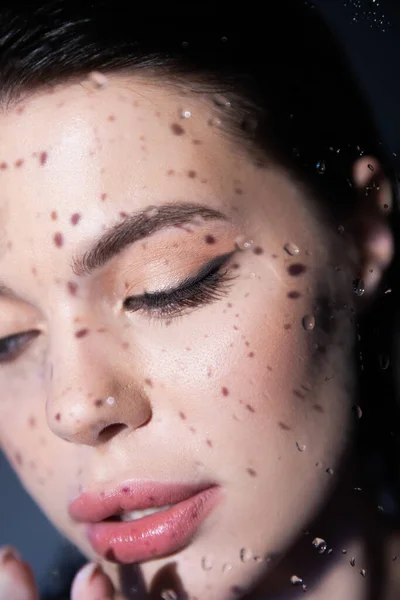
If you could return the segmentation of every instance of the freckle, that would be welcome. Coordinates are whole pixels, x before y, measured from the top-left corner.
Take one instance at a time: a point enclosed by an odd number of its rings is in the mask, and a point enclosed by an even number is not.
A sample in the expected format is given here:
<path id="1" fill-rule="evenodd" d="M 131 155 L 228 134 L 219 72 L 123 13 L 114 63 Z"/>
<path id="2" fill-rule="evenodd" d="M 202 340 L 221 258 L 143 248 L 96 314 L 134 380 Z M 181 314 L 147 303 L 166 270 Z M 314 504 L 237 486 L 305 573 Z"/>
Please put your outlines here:
<path id="1" fill-rule="evenodd" d="M 324 411 L 321 405 L 317 404 L 314 404 L 312 407 L 314 411 L 318 412 L 319 413 L 323 413 Z"/>
<path id="2" fill-rule="evenodd" d="M 56 232 L 53 237 L 54 243 L 58 248 L 62 247 L 64 242 L 63 236 L 60 232 Z"/>
<path id="3" fill-rule="evenodd" d="M 108 117 L 108 121 L 115 121 L 115 116 L 113 115 L 109 115 Z"/>
<path id="4" fill-rule="evenodd" d="M 175 170 L 174 169 L 170 169 L 167 171 L 167 175 L 170 176 L 174 175 L 175 174 Z"/>
<path id="5" fill-rule="evenodd" d="M 288 292 L 287 297 L 291 299 L 297 299 L 301 297 L 301 293 L 297 291 L 293 290 L 293 291 Z"/>
<path id="6" fill-rule="evenodd" d="M 171 126 L 171 129 L 174 135 L 183 135 L 185 132 L 184 128 L 178 124 L 177 123 L 173 123 Z"/>
<path id="7" fill-rule="evenodd" d="M 94 405 L 97 407 L 99 407 L 103 405 L 104 403 L 105 402 L 101 399 L 97 399 L 94 401 Z"/>
<path id="8" fill-rule="evenodd" d="M 139 141 L 145 141 L 145 136 L 143 135 L 141 135 L 139 139 L 141 140 Z"/>
<path id="9" fill-rule="evenodd" d="M 23 458 L 19 451 L 15 455 L 15 459 L 16 463 L 20 466 L 22 466 L 23 462 Z"/>
<path id="10" fill-rule="evenodd" d="M 35 428 L 36 426 L 36 420 L 34 416 L 31 416 L 28 421 L 29 427 L 31 428 Z"/>
<path id="11" fill-rule="evenodd" d="M 107 194 L 106 193 L 102 193 L 100 197 L 102 201 L 105 201 L 107 197 Z"/>
<path id="12" fill-rule="evenodd" d="M 53 220 L 57 220 L 58 216 L 56 211 L 52 211 L 50 217 L 51 215 L 51 219 Z"/>
<path id="13" fill-rule="evenodd" d="M 189 428 L 189 429 L 193 434 L 196 433 L 196 429 L 192 426 L 190 427 Z"/>
<path id="14" fill-rule="evenodd" d="M 248 474 L 252 477 L 256 477 L 257 476 L 257 472 L 252 468 L 247 468 L 246 470 Z"/>
<path id="15" fill-rule="evenodd" d="M 253 249 L 253 253 L 257 255 L 259 255 L 263 254 L 264 250 L 259 246 L 257 246 Z"/>
<path id="16" fill-rule="evenodd" d="M 267 369 L 270 371 L 273 371 L 273 368 L 271 366 L 267 365 Z"/>
<path id="17" fill-rule="evenodd" d="M 192 170 L 189 170 L 188 173 L 188 177 L 190 178 L 194 178 L 192 179 L 196 178 L 197 174 L 196 171 Z"/>
<path id="18" fill-rule="evenodd" d="M 221 389 L 223 396 L 228 396 L 229 392 L 228 388 L 226 387 L 222 387 L 222 391 Z"/>
<path id="19" fill-rule="evenodd" d="M 201 183 L 204 184 L 208 183 L 208 179 L 204 178 L 202 180 L 201 178 Z"/>
<path id="20" fill-rule="evenodd" d="M 0 169 L 4 170 L 8 168 L 8 164 L 7 163 L 3 161 L 0 165 Z"/>
<path id="21" fill-rule="evenodd" d="M 81 215 L 79 213 L 75 213 L 71 216 L 70 220 L 72 225 L 77 225 L 77 224 L 81 218 Z"/>
<path id="22" fill-rule="evenodd" d="M 191 348 L 190 347 L 186 347 L 185 350 L 187 351 L 191 351 Z"/>
<path id="23" fill-rule="evenodd" d="M 234 324 L 233 328 L 236 332 L 237 331 L 239 330 L 237 326 L 235 325 Z"/>
<path id="24" fill-rule="evenodd" d="M 145 381 L 146 385 L 150 386 L 148 387 L 153 387 L 153 384 L 151 379 L 150 378 L 146 378 Z"/>
<path id="25" fill-rule="evenodd" d="M 247 403 L 246 408 L 249 412 L 255 413 L 256 411 L 254 407 L 252 405 L 248 404 Z"/>
<path id="26" fill-rule="evenodd" d="M 204 239 L 206 244 L 214 244 L 216 243 L 216 239 L 213 235 L 207 234 Z"/>
<path id="27" fill-rule="evenodd" d="M 61 419 L 61 415 L 62 414 L 58 413 L 55 415 L 55 419 L 58 421 L 62 420 Z"/>
<path id="28" fill-rule="evenodd" d="M 126 218 L 128 217 L 128 213 L 127 213 L 123 211 L 122 210 L 119 214 L 121 218 Z"/>
<path id="29" fill-rule="evenodd" d="M 274 254 L 270 255 L 273 257 L 271 258 L 277 259 L 278 257 L 278 255 Z"/>
<path id="30" fill-rule="evenodd" d="M 193 145 L 201 145 L 202 143 L 202 141 L 198 139 L 193 139 L 192 141 Z"/>
<path id="31" fill-rule="evenodd" d="M 292 326 L 291 324 L 285 324 L 284 327 L 284 329 L 289 330 L 293 327 Z"/>
<path id="32" fill-rule="evenodd" d="M 19 168 L 23 165 L 24 161 L 23 159 L 18 159 L 15 163 L 15 167 L 18 168 Z"/>
<path id="33" fill-rule="evenodd" d="M 103 328 L 98 328 L 96 331 L 99 333 L 103 333 L 107 331 L 106 328 L 102 327 Z"/>
<path id="34" fill-rule="evenodd" d="M 232 265 L 232 269 L 239 269 L 240 267 L 241 266 L 237 263 L 235 263 Z"/>
<path id="35" fill-rule="evenodd" d="M 294 276 L 298 276 L 306 272 L 307 268 L 304 264 L 298 263 L 290 265 L 287 269 L 289 275 Z"/>
<path id="36" fill-rule="evenodd" d="M 284 423 L 283 422 L 279 422 L 278 424 L 280 428 L 286 431 L 292 430 L 291 429 L 291 427 L 290 427 Z"/>
<path id="37" fill-rule="evenodd" d="M 208 439 L 207 438 L 206 442 L 209 447 L 213 447 L 213 443 L 212 440 Z"/>
<path id="38" fill-rule="evenodd" d="M 121 346 L 122 348 L 126 350 L 129 349 L 130 345 L 128 342 L 123 342 Z"/>
<path id="39" fill-rule="evenodd" d="M 82 328 L 75 333 L 75 337 L 77 338 L 81 338 L 86 337 L 89 333 L 89 329 L 87 328 Z"/>
<path id="40" fill-rule="evenodd" d="M 237 195 L 241 195 L 243 194 L 243 190 L 240 188 L 235 188 L 235 192 Z"/>
<path id="41" fill-rule="evenodd" d="M 78 285 L 74 282 L 69 282 L 71 281 L 67 282 L 67 286 L 69 293 L 73 296 L 75 296 L 78 288 Z"/>
<path id="42" fill-rule="evenodd" d="M 40 153 L 40 157 L 39 158 L 41 167 L 42 166 L 44 166 L 47 161 L 48 157 L 48 153 L 44 151 Z"/>
<path id="43" fill-rule="evenodd" d="M 253 353 L 255 352 L 250 352 L 248 355 L 248 357 L 253 358 L 255 354 Z"/>
<path id="44" fill-rule="evenodd" d="M 186 416 L 183 412 L 179 412 L 179 415 L 182 420 L 186 420 Z"/>

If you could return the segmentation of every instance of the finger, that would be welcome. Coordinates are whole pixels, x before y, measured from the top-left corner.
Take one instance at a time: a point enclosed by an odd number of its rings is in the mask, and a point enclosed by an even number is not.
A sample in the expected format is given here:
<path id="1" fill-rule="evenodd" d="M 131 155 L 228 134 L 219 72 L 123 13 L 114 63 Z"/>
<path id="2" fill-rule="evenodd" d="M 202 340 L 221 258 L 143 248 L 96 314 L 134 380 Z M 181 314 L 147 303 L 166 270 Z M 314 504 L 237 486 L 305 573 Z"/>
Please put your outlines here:
<path id="1" fill-rule="evenodd" d="M 0 600 L 38 600 L 39 596 L 38 591 L 36 587 L 32 570 L 28 563 L 22 560 L 16 551 L 10 547 L 5 547 L 0 550 Z"/>
<path id="2" fill-rule="evenodd" d="M 93 563 L 89 563 L 82 568 L 77 574 L 74 579 L 71 590 L 71 600 L 114 600 L 115 597 L 113 584 L 107 575 L 105 574 L 100 565 Z"/>

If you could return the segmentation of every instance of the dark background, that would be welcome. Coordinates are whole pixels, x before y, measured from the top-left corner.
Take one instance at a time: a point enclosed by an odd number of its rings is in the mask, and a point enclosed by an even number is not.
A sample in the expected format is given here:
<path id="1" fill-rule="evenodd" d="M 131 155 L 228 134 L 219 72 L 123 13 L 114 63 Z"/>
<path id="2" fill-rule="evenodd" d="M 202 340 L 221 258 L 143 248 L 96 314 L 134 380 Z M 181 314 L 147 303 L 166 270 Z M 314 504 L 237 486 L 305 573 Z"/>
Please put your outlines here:
<path id="1" fill-rule="evenodd" d="M 400 169 L 400 121 L 397 116 L 400 105 L 400 5 L 399 0 L 312 0 L 315 7 L 319 10 L 340 39 L 370 104 L 381 132 L 382 140 L 392 156 L 393 164 Z M 58 534 L 23 489 L 0 452 L 0 545 L 11 544 L 18 548 L 25 560 L 29 561 L 33 568 L 40 586 L 42 600 L 54 599 L 72 578 L 73 574 L 83 560 L 67 541 Z"/>

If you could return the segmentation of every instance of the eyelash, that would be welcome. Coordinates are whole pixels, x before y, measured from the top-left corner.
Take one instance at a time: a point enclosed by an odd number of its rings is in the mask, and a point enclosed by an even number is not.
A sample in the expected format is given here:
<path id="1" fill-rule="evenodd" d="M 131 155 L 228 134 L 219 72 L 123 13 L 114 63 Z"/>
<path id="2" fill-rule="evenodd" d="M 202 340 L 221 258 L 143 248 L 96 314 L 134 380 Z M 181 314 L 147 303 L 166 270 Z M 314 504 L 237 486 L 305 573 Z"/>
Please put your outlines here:
<path id="1" fill-rule="evenodd" d="M 148 317 L 159 320 L 176 318 L 182 316 L 191 310 L 195 309 L 218 300 L 226 295 L 228 286 L 237 276 L 229 276 L 229 269 L 222 270 L 233 253 L 215 259 L 206 265 L 196 277 L 189 279 L 177 288 L 161 292 L 144 293 L 140 296 L 131 296 L 124 301 L 124 307 L 127 312 L 135 312 L 142 311 L 146 313 Z M 14 362 L 41 332 L 33 330 L 24 333 L 11 335 L 0 339 L 0 365 Z"/>
<path id="2" fill-rule="evenodd" d="M 236 277 L 230 276 L 228 269 L 221 270 L 232 254 L 217 258 L 210 263 L 194 278 L 188 280 L 179 287 L 162 292 L 146 293 L 140 296 L 134 296 L 127 298 L 124 302 L 124 307 L 127 312 L 134 312 L 143 311 L 150 317 L 158 320 L 169 319 L 180 317 L 192 310 L 211 303 L 224 297 L 230 284 Z"/>

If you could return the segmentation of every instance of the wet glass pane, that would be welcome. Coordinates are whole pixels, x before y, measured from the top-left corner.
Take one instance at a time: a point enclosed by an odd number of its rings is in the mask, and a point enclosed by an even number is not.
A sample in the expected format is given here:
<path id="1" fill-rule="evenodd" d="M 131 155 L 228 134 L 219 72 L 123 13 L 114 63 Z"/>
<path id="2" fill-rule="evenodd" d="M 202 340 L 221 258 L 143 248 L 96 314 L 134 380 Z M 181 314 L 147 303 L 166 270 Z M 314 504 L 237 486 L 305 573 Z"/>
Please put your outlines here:
<path id="1" fill-rule="evenodd" d="M 76 3 L 57 1 L 0 5 L 0 451 L 0 600 L 35 598 L 46 600 L 293 600 L 303 595 L 313 600 L 393 600 L 400 597 L 399 488 L 399 279 L 398 102 L 399 8 L 390 0 L 282 1 L 266 4 L 186 6 L 176 3 L 141 11 L 122 2 Z"/>

